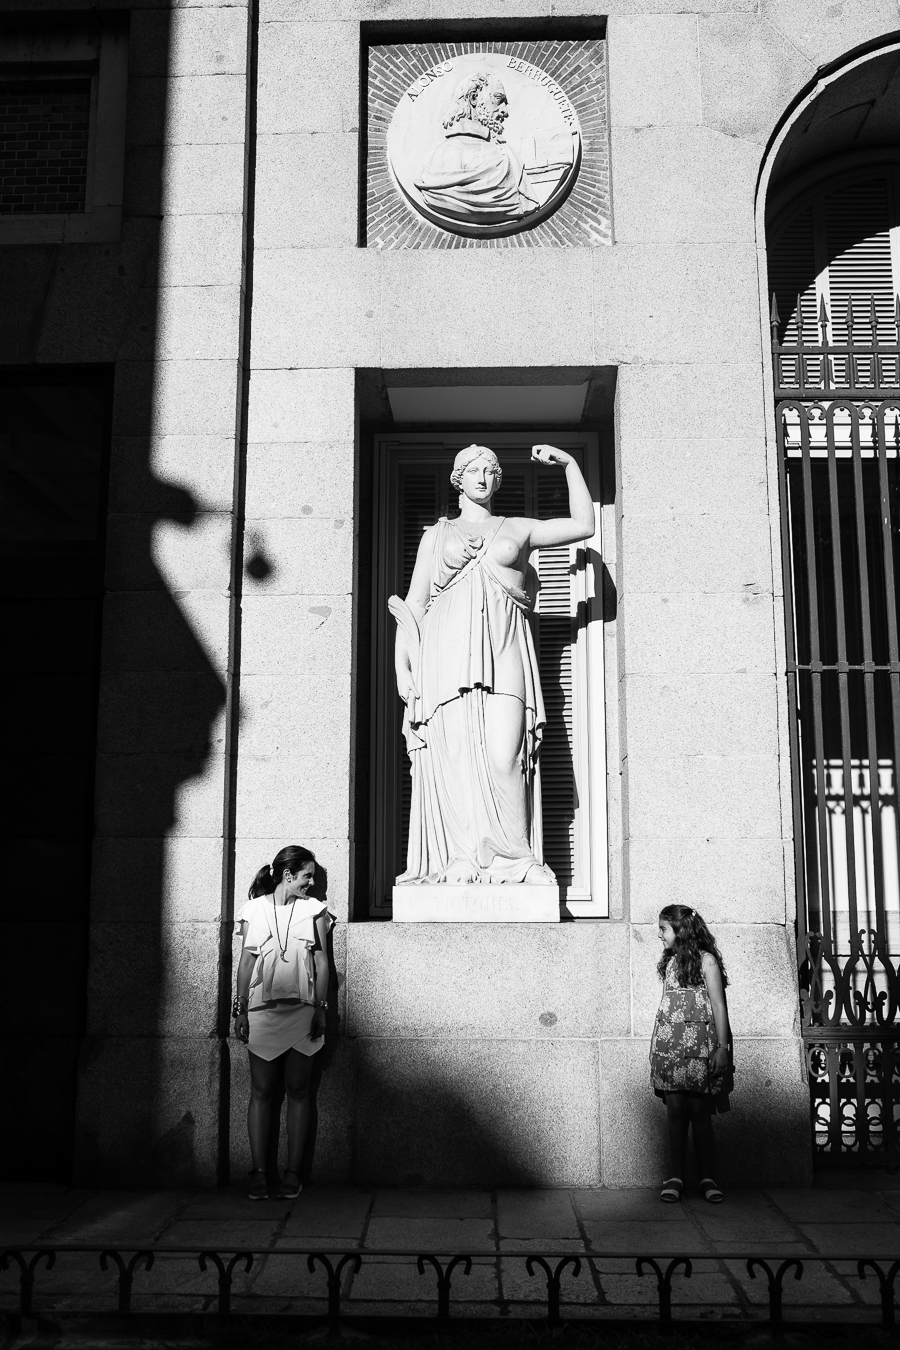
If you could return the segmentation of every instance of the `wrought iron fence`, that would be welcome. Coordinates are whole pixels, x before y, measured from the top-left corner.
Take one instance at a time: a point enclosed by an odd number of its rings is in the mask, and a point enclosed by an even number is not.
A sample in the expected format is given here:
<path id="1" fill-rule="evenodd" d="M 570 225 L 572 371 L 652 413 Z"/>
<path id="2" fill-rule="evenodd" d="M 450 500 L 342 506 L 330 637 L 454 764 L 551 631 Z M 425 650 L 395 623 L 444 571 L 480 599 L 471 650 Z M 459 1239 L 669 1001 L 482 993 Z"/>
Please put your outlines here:
<path id="1" fill-rule="evenodd" d="M 0 1248 L 0 1271 L 18 1271 L 18 1308 L 4 1310 L 20 1318 L 33 1318 L 53 1309 L 41 1297 L 38 1278 L 69 1256 L 97 1255 L 101 1272 L 116 1271 L 108 1312 L 120 1317 L 135 1316 L 132 1301 L 136 1279 L 153 1270 L 157 1257 L 184 1256 L 196 1261 L 201 1272 L 211 1272 L 209 1311 L 221 1318 L 232 1316 L 235 1272 L 249 1273 L 260 1260 L 297 1263 L 298 1270 L 320 1275 L 324 1320 L 334 1328 L 355 1315 L 347 1294 L 348 1277 L 358 1274 L 365 1261 L 375 1274 L 391 1271 L 390 1259 L 412 1260 L 423 1281 L 423 1299 L 431 1303 L 434 1319 L 445 1324 L 453 1315 L 453 1289 L 460 1286 L 459 1275 L 469 1276 L 477 1258 L 525 1268 L 527 1278 L 542 1282 L 546 1321 L 552 1325 L 579 1318 L 578 1307 L 611 1310 L 598 1295 L 566 1308 L 564 1320 L 561 1282 L 564 1274 L 577 1281 L 602 1254 L 551 1251 L 523 1253 L 487 1252 L 455 1253 L 381 1249 L 367 1252 L 356 1248 L 317 1250 L 304 1247 L 211 1250 L 180 1246 L 127 1249 L 81 1244 L 37 1244 Z M 845 1320 L 847 1280 L 865 1281 L 873 1275 L 877 1283 L 881 1325 L 893 1328 L 896 1323 L 896 1287 L 900 1258 L 856 1255 L 786 1257 L 728 1252 L 656 1255 L 615 1252 L 614 1260 L 631 1264 L 636 1282 L 650 1275 L 655 1282 L 656 1308 L 647 1318 L 668 1329 L 674 1323 L 682 1280 L 690 1280 L 697 1262 L 740 1263 L 751 1280 L 765 1280 L 769 1326 L 779 1330 L 785 1325 L 784 1283 L 787 1278 L 798 1284 L 812 1270 L 810 1297 L 818 1326 L 830 1310 Z M 822 1270 L 835 1274 L 842 1265 L 850 1268 L 834 1280 L 839 1297 L 831 1307 L 823 1297 Z M 79 1313 L 71 1295 L 65 1296 L 66 1314 Z M 729 1310 L 734 1315 L 753 1316 L 746 1304 Z M 100 1310 L 94 1304 L 83 1310 L 95 1317 Z M 309 1303 L 310 1293 L 298 1291 L 297 1297 Z M 269 1307 L 259 1308 L 270 1317 Z M 853 1309 L 857 1321 L 861 1308 Z"/>
<path id="2" fill-rule="evenodd" d="M 900 561 L 900 298 L 895 304 L 891 340 L 885 340 L 885 319 L 874 303 L 849 300 L 836 336 L 823 299 L 820 303 L 813 341 L 807 341 L 800 298 L 790 324 L 797 338 L 789 343 L 773 296 L 771 318 L 782 514 L 782 554 L 786 596 L 787 665 L 798 903 L 798 954 L 803 1032 L 810 1078 L 815 1156 L 819 1165 L 900 1165 L 900 970 L 900 814 L 896 797 L 900 761 L 900 671 L 896 579 Z"/>

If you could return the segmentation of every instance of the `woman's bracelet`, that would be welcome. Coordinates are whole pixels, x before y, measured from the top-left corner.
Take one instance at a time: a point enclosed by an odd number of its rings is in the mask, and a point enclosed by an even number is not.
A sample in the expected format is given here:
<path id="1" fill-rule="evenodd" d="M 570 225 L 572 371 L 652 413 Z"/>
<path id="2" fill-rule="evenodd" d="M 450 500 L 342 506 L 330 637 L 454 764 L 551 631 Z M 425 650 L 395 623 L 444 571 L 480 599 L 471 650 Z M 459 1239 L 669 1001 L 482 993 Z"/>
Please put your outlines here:
<path id="1" fill-rule="evenodd" d="M 233 1001 L 231 1011 L 233 1019 L 243 1015 L 247 1012 L 247 999 L 240 996 L 236 996 Z M 327 1000 L 314 1003 L 314 1007 L 327 1010 L 328 1006 Z"/>

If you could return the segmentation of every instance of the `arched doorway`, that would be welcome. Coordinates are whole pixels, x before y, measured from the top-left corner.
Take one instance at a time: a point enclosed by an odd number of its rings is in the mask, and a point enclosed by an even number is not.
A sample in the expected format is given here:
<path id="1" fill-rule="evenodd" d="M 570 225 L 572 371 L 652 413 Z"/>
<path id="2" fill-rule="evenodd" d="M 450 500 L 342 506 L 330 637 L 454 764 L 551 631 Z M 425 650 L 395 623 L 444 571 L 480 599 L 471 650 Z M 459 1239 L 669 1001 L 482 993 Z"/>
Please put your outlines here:
<path id="1" fill-rule="evenodd" d="M 766 223 L 786 611 L 786 658 L 792 767 L 802 1024 L 810 1077 L 815 1165 L 900 1166 L 900 815 L 896 785 L 900 763 L 900 650 L 897 583 L 900 576 L 900 52 L 890 51 L 858 64 L 809 101 L 778 147 L 769 182 Z"/>

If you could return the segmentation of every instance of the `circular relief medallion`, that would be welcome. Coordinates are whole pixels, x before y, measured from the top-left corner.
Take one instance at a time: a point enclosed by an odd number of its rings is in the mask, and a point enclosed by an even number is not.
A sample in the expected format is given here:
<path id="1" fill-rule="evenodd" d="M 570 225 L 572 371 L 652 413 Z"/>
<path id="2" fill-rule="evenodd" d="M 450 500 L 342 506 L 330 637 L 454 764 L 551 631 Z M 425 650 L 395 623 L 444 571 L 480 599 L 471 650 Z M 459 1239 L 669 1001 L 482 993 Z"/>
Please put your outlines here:
<path id="1" fill-rule="evenodd" d="M 409 85 L 396 107 L 387 134 L 387 159 L 399 190 L 419 215 L 448 232 L 476 237 L 502 236 L 533 228 L 560 207 L 577 177 L 581 160 L 581 131 L 575 110 L 561 86 L 537 66 L 505 53 L 488 52 L 455 56 L 431 68 Z"/>

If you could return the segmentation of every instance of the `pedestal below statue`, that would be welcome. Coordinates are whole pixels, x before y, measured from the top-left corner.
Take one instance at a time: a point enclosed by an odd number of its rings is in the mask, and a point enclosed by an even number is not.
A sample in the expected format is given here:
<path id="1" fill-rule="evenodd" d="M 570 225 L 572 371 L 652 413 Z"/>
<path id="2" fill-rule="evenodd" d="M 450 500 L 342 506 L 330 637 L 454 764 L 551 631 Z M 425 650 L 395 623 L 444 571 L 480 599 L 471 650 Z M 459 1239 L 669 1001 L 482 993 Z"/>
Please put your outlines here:
<path id="1" fill-rule="evenodd" d="M 398 922 L 532 922 L 559 923 L 559 885 L 503 884 L 454 885 L 442 883 L 431 885 L 408 884 L 393 887 L 393 921 Z"/>

